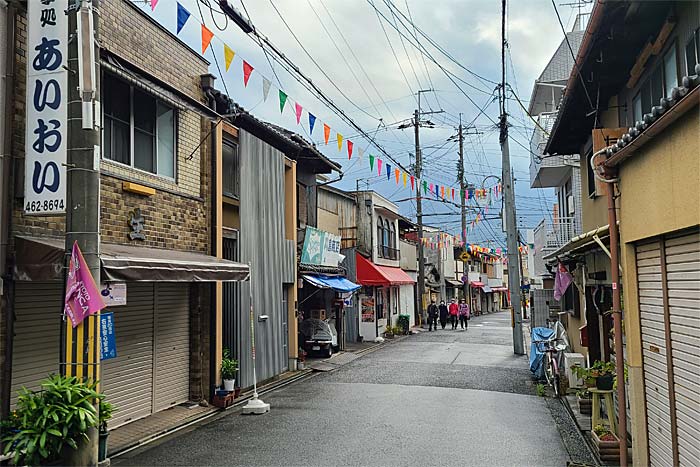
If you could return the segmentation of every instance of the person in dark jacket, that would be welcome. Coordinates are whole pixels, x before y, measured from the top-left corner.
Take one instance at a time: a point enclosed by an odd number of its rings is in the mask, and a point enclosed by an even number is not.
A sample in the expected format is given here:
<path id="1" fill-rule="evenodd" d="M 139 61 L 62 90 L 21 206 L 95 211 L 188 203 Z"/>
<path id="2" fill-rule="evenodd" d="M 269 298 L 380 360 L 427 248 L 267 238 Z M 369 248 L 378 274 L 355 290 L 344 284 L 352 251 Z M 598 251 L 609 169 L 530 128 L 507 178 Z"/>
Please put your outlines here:
<path id="1" fill-rule="evenodd" d="M 446 326 L 448 318 L 448 308 L 445 303 L 443 299 L 440 303 L 439 308 L 439 316 L 441 327 L 444 330 Z"/>
<path id="2" fill-rule="evenodd" d="M 437 319 L 439 311 L 437 306 L 433 299 L 428 307 L 428 315 L 429 331 L 432 331 L 433 326 L 437 331 Z"/>

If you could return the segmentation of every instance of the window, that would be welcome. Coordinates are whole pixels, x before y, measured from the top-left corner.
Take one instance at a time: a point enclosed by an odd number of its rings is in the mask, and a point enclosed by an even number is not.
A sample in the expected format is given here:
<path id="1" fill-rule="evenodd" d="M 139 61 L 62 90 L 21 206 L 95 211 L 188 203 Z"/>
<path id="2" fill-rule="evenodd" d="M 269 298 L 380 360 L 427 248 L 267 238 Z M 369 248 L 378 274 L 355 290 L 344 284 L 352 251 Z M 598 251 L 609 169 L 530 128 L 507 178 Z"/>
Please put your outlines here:
<path id="1" fill-rule="evenodd" d="M 383 256 L 383 252 L 384 232 L 383 227 L 384 225 L 382 217 L 379 216 L 377 220 L 377 250 L 379 254 L 379 256 Z"/>
<path id="2" fill-rule="evenodd" d="M 102 83 L 103 95 L 103 145 L 105 158 L 145 171 L 171 178 L 175 178 L 175 110 L 152 96 L 106 73 Z"/>
<path id="3" fill-rule="evenodd" d="M 392 288 L 393 299 L 392 308 L 392 314 L 396 315 L 399 311 L 399 291 L 398 287 L 393 287 L 395 288 Z"/>
<path id="4" fill-rule="evenodd" d="M 592 151 L 587 154 L 586 159 L 587 177 L 588 193 L 589 197 L 594 197 L 596 194 L 596 187 L 595 176 L 590 162 L 593 155 Z"/>
<path id="5" fill-rule="evenodd" d="M 386 218 L 384 221 L 383 239 L 383 243 L 384 257 L 387 258 L 389 257 L 390 239 L 389 222 Z"/>
<path id="6" fill-rule="evenodd" d="M 641 93 L 638 93 L 633 100 L 633 120 L 632 125 L 636 124 L 636 122 L 641 121 L 643 113 L 642 110 L 642 106 Z"/>
<path id="7" fill-rule="evenodd" d="M 389 226 L 389 244 L 390 248 L 395 249 L 396 247 L 396 240 L 395 235 L 394 222 L 391 222 Z"/>
<path id="8" fill-rule="evenodd" d="M 650 87 L 651 97 L 651 104 L 646 112 L 650 112 L 652 107 L 660 105 L 660 100 L 664 95 L 663 70 L 663 66 L 658 66 L 652 74 L 650 82 L 651 88 Z"/>
<path id="9" fill-rule="evenodd" d="M 667 97 L 671 96 L 672 89 L 678 85 L 678 75 L 677 66 L 676 47 L 674 43 L 664 57 L 664 88 L 665 96 Z"/>
<path id="10" fill-rule="evenodd" d="M 377 319 L 385 319 L 384 298 L 384 292 L 382 288 L 376 288 L 376 311 Z"/>
<path id="11" fill-rule="evenodd" d="M 223 194 L 232 198 L 239 199 L 240 193 L 240 183 L 239 162 L 238 145 L 232 139 L 224 137 L 222 148 L 222 182 Z"/>
<path id="12" fill-rule="evenodd" d="M 694 31 L 686 45 L 685 53 L 686 57 L 686 75 L 690 76 L 695 74 L 695 65 L 700 62 L 700 28 Z"/>

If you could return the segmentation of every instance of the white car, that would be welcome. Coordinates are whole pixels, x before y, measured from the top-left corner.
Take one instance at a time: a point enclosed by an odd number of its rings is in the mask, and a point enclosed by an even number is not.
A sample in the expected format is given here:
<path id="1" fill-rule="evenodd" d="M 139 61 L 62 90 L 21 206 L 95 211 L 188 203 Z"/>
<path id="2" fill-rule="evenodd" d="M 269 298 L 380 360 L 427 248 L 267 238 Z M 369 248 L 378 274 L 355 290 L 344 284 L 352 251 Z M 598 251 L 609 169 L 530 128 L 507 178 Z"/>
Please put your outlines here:
<path id="1" fill-rule="evenodd" d="M 312 353 L 319 353 L 327 357 L 331 357 L 334 349 L 338 348 L 338 338 L 334 319 L 326 320 L 322 320 L 313 318 L 309 318 L 302 321 L 299 327 L 299 331 L 303 337 L 302 345 L 305 351 Z"/>

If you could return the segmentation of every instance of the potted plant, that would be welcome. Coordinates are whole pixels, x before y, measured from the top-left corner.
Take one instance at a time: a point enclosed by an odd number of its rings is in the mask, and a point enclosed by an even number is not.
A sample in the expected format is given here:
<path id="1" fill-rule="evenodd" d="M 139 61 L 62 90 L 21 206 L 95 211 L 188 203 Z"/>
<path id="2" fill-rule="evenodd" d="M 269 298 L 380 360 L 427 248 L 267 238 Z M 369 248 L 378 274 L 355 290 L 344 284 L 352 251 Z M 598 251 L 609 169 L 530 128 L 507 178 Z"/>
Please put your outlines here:
<path id="1" fill-rule="evenodd" d="M 581 415 L 586 415 L 590 416 L 592 413 L 592 403 L 591 394 L 585 389 L 577 390 L 576 394 L 578 403 L 579 411 Z"/>
<path id="2" fill-rule="evenodd" d="M 614 462 L 619 460 L 620 448 L 620 440 L 607 426 L 601 425 L 596 425 L 591 432 L 591 436 L 599 454 L 600 459 L 605 462 L 606 461 Z"/>
<path id="3" fill-rule="evenodd" d="M 101 400 L 104 396 L 96 391 L 96 382 L 83 382 L 75 377 L 52 375 L 41 383 L 42 390 L 34 392 L 23 388 L 20 392 L 14 413 L 3 425 L 4 454 L 13 453 L 13 464 L 18 465 L 36 465 L 59 462 L 63 465 L 77 465 L 76 460 L 89 441 L 90 434 L 94 432 L 99 422 L 97 410 L 94 404 Z"/>
<path id="4" fill-rule="evenodd" d="M 591 368 L 591 376 L 595 378 L 596 388 L 600 390 L 612 390 L 614 385 L 615 373 L 615 364 L 611 362 L 596 361 Z"/>
<path id="5" fill-rule="evenodd" d="M 107 456 L 107 441 L 109 433 L 108 430 L 107 421 L 110 420 L 115 409 L 111 403 L 105 401 L 105 399 L 101 399 L 99 403 L 99 411 L 98 415 L 99 425 L 99 438 L 98 461 L 101 462 L 105 460 Z"/>
<path id="6" fill-rule="evenodd" d="M 571 366 L 572 373 L 579 379 L 581 379 L 586 387 L 587 388 L 596 387 L 596 382 L 595 377 L 591 374 L 591 369 L 583 367 L 578 364 L 575 364 Z"/>
<path id="7" fill-rule="evenodd" d="M 223 349 L 223 356 L 221 364 L 221 376 L 224 385 L 224 389 L 229 392 L 233 392 L 235 389 L 235 379 L 238 369 L 238 362 L 236 359 L 230 358 L 230 352 L 228 348 Z"/>
<path id="8" fill-rule="evenodd" d="M 387 325 L 384 332 L 384 337 L 388 339 L 392 339 L 394 338 L 393 327 L 388 325 Z"/>

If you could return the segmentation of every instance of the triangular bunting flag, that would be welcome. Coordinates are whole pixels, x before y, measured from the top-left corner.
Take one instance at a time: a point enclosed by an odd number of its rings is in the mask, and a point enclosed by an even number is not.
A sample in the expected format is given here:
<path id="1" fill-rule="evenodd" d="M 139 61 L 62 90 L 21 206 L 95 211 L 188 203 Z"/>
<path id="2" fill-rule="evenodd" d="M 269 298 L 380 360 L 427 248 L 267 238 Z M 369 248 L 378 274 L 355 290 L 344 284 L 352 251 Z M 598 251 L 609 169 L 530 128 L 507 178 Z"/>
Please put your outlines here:
<path id="1" fill-rule="evenodd" d="M 316 117 L 310 113 L 308 113 L 309 125 L 310 129 L 309 134 L 311 134 L 313 133 L 314 125 L 315 125 Z"/>
<path id="2" fill-rule="evenodd" d="M 263 77 L 262 81 L 263 89 L 263 97 L 264 103 L 268 97 L 269 91 L 271 86 L 271 82 L 267 79 Z"/>
<path id="3" fill-rule="evenodd" d="M 455 197 L 455 191 L 453 187 L 451 190 L 451 195 L 453 201 Z"/>
<path id="4" fill-rule="evenodd" d="M 369 157 L 370 170 L 373 171 L 374 162 L 375 156 L 374 156 L 370 154 Z"/>
<path id="5" fill-rule="evenodd" d="M 386 164 L 386 170 L 387 180 L 390 180 L 391 176 L 391 166 L 390 164 Z"/>
<path id="6" fill-rule="evenodd" d="M 431 195 L 434 189 L 434 184 L 432 183 L 431 182 L 429 186 L 430 190 Z"/>
<path id="7" fill-rule="evenodd" d="M 443 186 L 441 186 L 441 196 L 444 200 L 445 196 L 445 187 Z"/>
<path id="8" fill-rule="evenodd" d="M 348 159 L 351 159 L 353 150 L 353 145 L 352 141 L 348 140 L 347 141 L 346 143 L 347 147 L 348 155 Z"/>
<path id="9" fill-rule="evenodd" d="M 362 148 L 360 148 L 362 147 L 358 148 L 358 158 L 361 160 L 363 158 L 363 154 L 364 152 Z"/>
<path id="10" fill-rule="evenodd" d="M 178 1 L 177 6 L 177 34 L 179 34 L 182 29 L 189 18 L 190 14 Z"/>
<path id="11" fill-rule="evenodd" d="M 423 181 L 423 188 L 424 194 L 427 194 L 427 182 L 425 181 Z"/>
<path id="12" fill-rule="evenodd" d="M 381 176 L 381 172 L 382 162 L 383 162 L 382 159 L 378 159 L 377 162 L 378 171 L 378 175 Z"/>
<path id="13" fill-rule="evenodd" d="M 397 186 L 399 183 L 400 171 L 399 169 L 395 169 L 394 172 L 396 180 Z"/>
<path id="14" fill-rule="evenodd" d="M 413 175 L 410 176 L 411 191 L 415 190 L 414 189 L 414 184 L 415 180 Z"/>
<path id="15" fill-rule="evenodd" d="M 202 54 L 204 54 L 209 46 L 212 38 L 213 38 L 214 34 L 214 33 L 207 28 L 203 23 L 201 26 L 202 49 Z"/>
<path id="16" fill-rule="evenodd" d="M 340 133 L 337 133 L 337 138 L 338 150 L 340 151 L 342 149 L 343 137 Z"/>
<path id="17" fill-rule="evenodd" d="M 254 69 L 254 67 L 247 62 L 248 61 L 243 60 L 243 73 L 244 85 L 246 88 L 251 74 Z"/>
<path id="18" fill-rule="evenodd" d="M 287 95 L 284 91 L 280 90 L 279 91 L 280 111 L 282 113 L 287 99 Z"/>
<path id="19" fill-rule="evenodd" d="M 300 124 L 300 120 L 303 110 L 302 106 L 297 102 L 295 104 L 295 112 L 296 116 L 297 124 Z"/>
<path id="20" fill-rule="evenodd" d="M 403 172 L 403 184 L 405 188 L 407 185 L 407 180 L 408 176 L 406 172 Z"/>
<path id="21" fill-rule="evenodd" d="M 151 0 L 151 5 L 152 11 L 154 11 L 156 7 L 157 3 L 158 5 L 158 0 Z"/>
<path id="22" fill-rule="evenodd" d="M 235 55 L 235 51 L 231 49 L 228 45 L 224 44 L 225 67 L 225 70 L 228 71 Z"/>
<path id="23" fill-rule="evenodd" d="M 328 125 L 324 123 L 324 137 L 325 143 L 327 146 L 329 139 L 330 132 L 331 128 Z"/>

